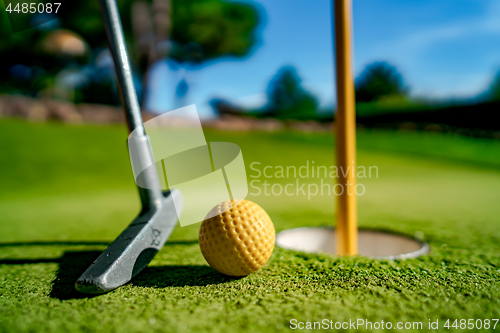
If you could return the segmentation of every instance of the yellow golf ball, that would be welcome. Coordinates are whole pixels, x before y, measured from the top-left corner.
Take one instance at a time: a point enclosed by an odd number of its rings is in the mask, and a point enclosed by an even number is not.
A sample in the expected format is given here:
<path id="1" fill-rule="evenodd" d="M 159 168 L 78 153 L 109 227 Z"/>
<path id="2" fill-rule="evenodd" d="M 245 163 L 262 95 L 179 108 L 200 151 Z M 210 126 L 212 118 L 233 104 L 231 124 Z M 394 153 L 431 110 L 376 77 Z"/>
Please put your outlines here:
<path id="1" fill-rule="evenodd" d="M 275 243 L 275 233 L 274 226 L 268 214 L 259 205 L 247 200 L 235 200 L 233 205 L 231 201 L 224 201 L 212 209 L 202 223 L 199 234 L 199 244 L 203 255 L 211 267 L 224 274 L 231 276 L 245 276 L 260 269 L 268 260 L 272 253 Z"/>

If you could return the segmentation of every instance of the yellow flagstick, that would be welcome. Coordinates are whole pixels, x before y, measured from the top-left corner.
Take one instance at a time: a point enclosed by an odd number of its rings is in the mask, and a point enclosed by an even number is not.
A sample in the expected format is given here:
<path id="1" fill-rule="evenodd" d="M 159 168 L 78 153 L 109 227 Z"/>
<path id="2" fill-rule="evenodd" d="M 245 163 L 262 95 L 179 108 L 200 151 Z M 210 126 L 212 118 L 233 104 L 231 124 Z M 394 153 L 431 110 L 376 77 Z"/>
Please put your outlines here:
<path id="1" fill-rule="evenodd" d="M 335 123 L 336 135 L 336 158 L 339 171 L 338 183 L 342 185 L 344 190 L 337 200 L 337 224 L 336 228 L 337 240 L 337 250 L 339 255 L 357 255 L 357 200 L 355 192 L 356 178 L 356 139 L 354 83 L 352 75 L 352 54 L 351 31 L 351 0 L 334 0 L 334 14 L 336 61 L 337 105 L 337 111 Z"/>

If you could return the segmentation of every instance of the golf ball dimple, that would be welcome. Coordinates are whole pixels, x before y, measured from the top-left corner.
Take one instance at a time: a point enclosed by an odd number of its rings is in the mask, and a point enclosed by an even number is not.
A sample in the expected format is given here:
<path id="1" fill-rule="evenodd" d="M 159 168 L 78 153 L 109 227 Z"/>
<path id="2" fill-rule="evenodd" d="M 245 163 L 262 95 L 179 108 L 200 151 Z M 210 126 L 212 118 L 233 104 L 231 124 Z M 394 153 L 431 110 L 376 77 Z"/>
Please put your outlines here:
<path id="1" fill-rule="evenodd" d="M 274 226 L 268 214 L 259 205 L 247 200 L 237 200 L 233 201 L 225 201 L 216 206 L 208 213 L 206 218 L 202 223 L 199 234 L 199 241 L 201 252 L 211 267 L 224 274 L 231 276 L 245 276 L 260 269 L 268 260 L 272 253 L 275 243 L 275 233 Z"/>

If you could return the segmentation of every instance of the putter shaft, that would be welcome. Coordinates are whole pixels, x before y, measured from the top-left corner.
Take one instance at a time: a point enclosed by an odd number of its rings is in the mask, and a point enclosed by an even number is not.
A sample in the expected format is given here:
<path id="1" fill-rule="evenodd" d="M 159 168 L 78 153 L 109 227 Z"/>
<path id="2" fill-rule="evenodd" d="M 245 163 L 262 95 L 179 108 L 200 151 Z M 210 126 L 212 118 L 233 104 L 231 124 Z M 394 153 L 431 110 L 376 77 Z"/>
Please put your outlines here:
<path id="1" fill-rule="evenodd" d="M 162 247 L 177 224 L 178 216 L 174 203 L 180 204 L 182 198 L 178 190 L 162 193 L 161 186 L 155 166 L 145 169 L 140 176 L 146 188 L 138 187 L 142 205 L 142 210 L 139 215 L 81 276 L 75 284 L 76 290 L 84 293 L 99 294 L 108 292 L 127 283 L 145 267 Z M 141 156 L 145 159 L 152 155 L 151 146 L 143 125 L 140 109 L 132 79 L 131 67 L 125 45 L 122 27 L 117 7 L 116 0 L 100 0 L 104 20 L 108 39 L 115 66 L 120 95 L 129 131 L 134 133 L 129 142 L 139 154 L 139 160 L 131 163 L 141 163 Z"/>
<path id="2" fill-rule="evenodd" d="M 138 136 L 138 141 L 142 135 L 147 142 L 144 149 L 151 149 L 145 131 L 133 80 L 130 64 L 125 42 L 123 31 L 116 0 L 100 0 L 101 7 L 110 49 L 114 61 L 117 78 L 119 92 L 128 127 L 130 133 L 136 129 Z M 147 179 L 150 183 L 146 183 L 148 189 L 139 188 L 142 204 L 144 208 L 149 207 L 153 207 L 162 199 L 160 183 L 156 173 L 148 176 Z M 148 171 L 154 171 L 154 167 L 152 169 Z"/>

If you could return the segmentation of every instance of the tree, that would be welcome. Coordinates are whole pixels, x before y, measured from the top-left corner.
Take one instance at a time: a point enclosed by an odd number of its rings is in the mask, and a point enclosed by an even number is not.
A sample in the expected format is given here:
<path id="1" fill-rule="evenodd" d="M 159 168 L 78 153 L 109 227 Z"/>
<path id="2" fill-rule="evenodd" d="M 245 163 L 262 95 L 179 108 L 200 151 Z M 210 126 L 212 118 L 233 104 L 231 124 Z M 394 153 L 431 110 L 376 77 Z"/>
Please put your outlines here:
<path id="1" fill-rule="evenodd" d="M 376 101 L 383 97 L 394 96 L 403 96 L 407 93 L 402 77 L 395 67 L 385 62 L 376 62 L 367 66 L 360 75 L 356 81 L 355 90 L 357 102 L 369 102 Z"/>
<path id="2" fill-rule="evenodd" d="M 495 76 L 487 92 L 486 93 L 487 99 L 494 101 L 499 101 L 500 99 L 500 70 Z"/>
<path id="3" fill-rule="evenodd" d="M 256 40 L 255 29 L 259 20 L 257 10 L 253 5 L 219 0 L 178 0 L 173 2 L 173 19 L 172 38 L 174 45 L 171 56 L 178 61 L 198 63 L 208 60 L 225 56 L 242 57 L 248 54 Z"/>
<path id="4" fill-rule="evenodd" d="M 136 64 L 145 77 L 143 81 L 144 91 L 146 95 L 149 68 L 157 61 L 169 57 L 179 65 L 187 63 L 198 65 L 209 60 L 227 56 L 240 57 L 247 55 L 255 43 L 255 37 L 254 30 L 258 22 L 257 10 L 251 5 L 219 0 L 152 0 L 152 4 L 142 0 L 134 3 L 132 7 L 133 22 L 132 27 L 136 44 Z M 183 78 L 179 84 L 177 92 L 183 92 L 182 96 L 177 94 L 180 100 L 187 95 L 189 88 L 186 78 Z"/>
<path id="5" fill-rule="evenodd" d="M 134 40 L 138 42 L 138 33 L 134 30 L 132 14 L 138 3 L 151 13 L 152 29 L 145 32 L 152 34 L 149 43 L 151 54 L 145 55 L 148 60 L 144 61 L 143 54 L 136 48 L 130 48 L 132 60 L 142 75 L 146 74 L 151 64 L 167 55 L 180 63 L 200 64 L 209 60 L 227 56 L 242 57 L 249 53 L 256 40 L 255 29 L 259 20 L 258 12 L 254 5 L 221 0 L 170 0 L 150 0 L 146 1 L 126 0 L 117 0 L 126 39 L 129 43 Z M 49 55 L 43 54 L 38 45 L 48 31 L 43 29 L 34 28 L 11 34 L 6 11 L 0 14 L 0 28 L 5 37 L 0 44 L 0 76 L 7 77 L 12 66 L 20 64 L 30 67 L 40 67 L 53 74 L 65 67 L 65 63 Z M 107 47 L 106 35 L 98 1 L 72 0 L 65 8 L 64 12 L 58 19 L 59 28 L 70 30 L 80 35 L 93 50 Z M 172 48 L 165 48 L 170 37 Z"/>
<path id="6" fill-rule="evenodd" d="M 317 99 L 309 92 L 304 89 L 301 85 L 301 80 L 295 68 L 290 66 L 285 66 L 280 69 L 270 82 L 267 89 L 268 101 L 266 115 L 280 118 L 299 119 L 313 118 L 316 114 L 318 103 Z"/>

